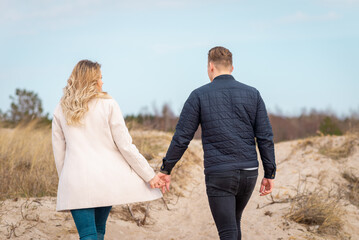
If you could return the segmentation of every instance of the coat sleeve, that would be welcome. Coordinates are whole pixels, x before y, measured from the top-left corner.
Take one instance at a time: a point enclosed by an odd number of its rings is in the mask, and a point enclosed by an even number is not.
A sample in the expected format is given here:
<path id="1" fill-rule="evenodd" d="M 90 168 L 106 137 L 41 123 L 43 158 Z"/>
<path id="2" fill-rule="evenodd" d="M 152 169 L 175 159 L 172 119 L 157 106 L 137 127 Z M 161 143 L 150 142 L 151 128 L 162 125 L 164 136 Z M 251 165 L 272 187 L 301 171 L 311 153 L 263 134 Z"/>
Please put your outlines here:
<path id="1" fill-rule="evenodd" d="M 54 113 L 52 121 L 52 144 L 54 157 L 58 175 L 59 179 L 60 177 L 64 163 L 66 148 L 66 144 L 64 134 L 61 125 L 60 121 L 56 115 Z"/>
<path id="2" fill-rule="evenodd" d="M 264 177 L 270 179 L 274 179 L 276 172 L 276 167 L 274 150 L 274 146 L 272 129 L 266 109 L 265 104 L 259 92 L 258 91 L 257 100 L 257 106 L 256 113 L 254 130 L 256 139 L 262 162 L 264 170 Z"/>
<path id="3" fill-rule="evenodd" d="M 113 139 L 116 145 L 120 152 L 124 157 L 127 162 L 134 170 L 145 182 L 149 182 L 155 175 L 154 171 L 147 161 L 142 155 L 137 148 L 132 142 L 132 138 L 128 130 L 126 125 L 121 111 L 119 106 L 117 102 L 113 101 L 109 121 L 110 126 Z"/>
<path id="4" fill-rule="evenodd" d="M 165 157 L 163 159 L 163 163 L 161 167 L 161 172 L 166 174 L 170 174 L 175 164 L 179 161 L 186 150 L 190 142 L 193 138 L 196 131 L 200 123 L 200 104 L 199 99 L 195 91 L 193 91 L 188 98 L 185 103 L 180 115 L 178 122 L 176 126 L 176 130 L 169 147 Z"/>

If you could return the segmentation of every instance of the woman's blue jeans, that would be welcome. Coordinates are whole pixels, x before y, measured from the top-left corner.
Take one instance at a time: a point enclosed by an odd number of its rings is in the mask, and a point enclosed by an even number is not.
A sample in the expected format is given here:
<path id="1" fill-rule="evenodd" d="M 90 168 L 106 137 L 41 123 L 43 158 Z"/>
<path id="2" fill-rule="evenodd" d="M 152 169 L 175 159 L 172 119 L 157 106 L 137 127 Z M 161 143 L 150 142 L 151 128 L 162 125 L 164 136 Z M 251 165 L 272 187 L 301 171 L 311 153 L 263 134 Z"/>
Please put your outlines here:
<path id="1" fill-rule="evenodd" d="M 258 169 L 253 170 L 232 170 L 227 172 L 206 174 L 205 178 L 206 180 L 206 187 L 210 208 L 221 240 L 241 240 L 241 218 L 243 211 L 249 200 L 255 187 L 258 175 Z"/>
<path id="2" fill-rule="evenodd" d="M 112 206 L 105 207 L 100 207 L 92 208 L 78 209 L 70 210 L 73 218 L 81 240 L 103 240 L 105 235 L 106 223 L 108 217 Z"/>

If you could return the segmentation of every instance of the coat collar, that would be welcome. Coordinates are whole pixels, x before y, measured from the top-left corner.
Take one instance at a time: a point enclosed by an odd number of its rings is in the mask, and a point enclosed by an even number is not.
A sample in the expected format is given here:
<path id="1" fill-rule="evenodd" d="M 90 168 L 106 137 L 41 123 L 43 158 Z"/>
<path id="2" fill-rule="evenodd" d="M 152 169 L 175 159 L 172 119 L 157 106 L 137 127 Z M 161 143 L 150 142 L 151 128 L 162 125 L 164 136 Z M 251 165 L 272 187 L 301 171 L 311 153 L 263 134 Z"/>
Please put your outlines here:
<path id="1" fill-rule="evenodd" d="M 220 75 L 214 78 L 212 82 L 216 81 L 225 80 L 235 80 L 233 76 L 230 74 L 222 74 L 224 75 Z"/>

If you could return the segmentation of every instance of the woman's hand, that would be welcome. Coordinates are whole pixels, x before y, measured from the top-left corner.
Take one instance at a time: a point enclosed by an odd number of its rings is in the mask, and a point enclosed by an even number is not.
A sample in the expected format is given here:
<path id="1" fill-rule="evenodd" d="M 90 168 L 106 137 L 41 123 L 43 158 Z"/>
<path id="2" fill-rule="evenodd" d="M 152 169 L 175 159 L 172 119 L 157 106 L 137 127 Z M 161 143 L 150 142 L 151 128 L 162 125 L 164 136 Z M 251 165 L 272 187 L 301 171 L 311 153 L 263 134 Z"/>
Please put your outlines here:
<path id="1" fill-rule="evenodd" d="M 149 182 L 149 183 L 152 189 L 153 188 L 163 188 L 165 186 L 165 182 L 162 180 L 161 179 L 158 175 L 155 175 Z"/>

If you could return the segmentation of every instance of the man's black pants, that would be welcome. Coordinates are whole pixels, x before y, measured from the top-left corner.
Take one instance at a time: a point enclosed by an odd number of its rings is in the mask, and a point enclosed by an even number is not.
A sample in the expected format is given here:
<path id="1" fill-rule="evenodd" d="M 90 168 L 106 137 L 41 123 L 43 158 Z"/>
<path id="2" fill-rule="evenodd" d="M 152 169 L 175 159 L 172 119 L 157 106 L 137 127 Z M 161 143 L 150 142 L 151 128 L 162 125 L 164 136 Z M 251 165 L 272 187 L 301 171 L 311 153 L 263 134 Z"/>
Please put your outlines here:
<path id="1" fill-rule="evenodd" d="M 218 173 L 210 173 L 205 176 L 206 187 L 210 208 L 221 240 L 241 240 L 241 230 L 240 225 L 242 213 L 251 196 L 255 186 L 258 175 L 258 169 L 253 170 L 234 170 Z"/>

